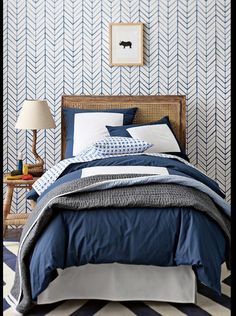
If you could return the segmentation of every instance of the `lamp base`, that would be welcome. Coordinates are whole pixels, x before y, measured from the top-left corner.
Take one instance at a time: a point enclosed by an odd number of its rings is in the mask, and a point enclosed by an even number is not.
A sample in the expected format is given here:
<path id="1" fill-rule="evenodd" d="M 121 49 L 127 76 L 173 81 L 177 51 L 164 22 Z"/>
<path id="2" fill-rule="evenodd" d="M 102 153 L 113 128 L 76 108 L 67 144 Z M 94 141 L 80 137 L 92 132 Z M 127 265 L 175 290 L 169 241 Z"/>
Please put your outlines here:
<path id="1" fill-rule="evenodd" d="M 38 130 L 33 130 L 33 137 L 32 152 L 34 155 L 37 162 L 36 164 L 28 164 L 28 171 L 32 176 L 39 177 L 44 173 L 43 167 L 44 163 L 43 159 L 37 154 L 36 149 L 37 131 Z"/>
<path id="2" fill-rule="evenodd" d="M 35 167 L 31 166 L 33 167 L 28 167 L 28 173 L 35 177 L 39 177 L 43 175 L 44 172 L 43 167 L 37 167 L 37 166 Z"/>

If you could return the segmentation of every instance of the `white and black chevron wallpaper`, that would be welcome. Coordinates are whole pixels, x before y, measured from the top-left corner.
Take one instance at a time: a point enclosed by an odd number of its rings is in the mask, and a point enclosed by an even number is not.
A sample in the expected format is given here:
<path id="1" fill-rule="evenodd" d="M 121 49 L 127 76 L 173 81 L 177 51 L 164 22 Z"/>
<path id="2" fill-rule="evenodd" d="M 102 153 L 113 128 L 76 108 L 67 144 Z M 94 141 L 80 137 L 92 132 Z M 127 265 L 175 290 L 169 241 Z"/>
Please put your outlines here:
<path id="1" fill-rule="evenodd" d="M 187 95 L 187 149 L 191 162 L 217 181 L 230 201 L 230 0 L 77 0 L 4 0 L 4 152 L 4 171 L 16 168 L 17 151 L 23 151 L 25 161 L 33 162 L 31 151 L 31 133 L 14 129 L 15 122 L 23 101 L 27 99 L 44 98 L 48 100 L 57 125 L 56 129 L 38 132 L 38 152 L 46 161 L 47 168 L 60 161 L 60 101 L 63 94 L 125 95 L 178 94 Z M 144 22 L 144 67 L 110 67 L 108 55 L 108 22 L 138 22 Z M 14 211 L 24 206 L 25 190 L 20 190 L 14 197 Z"/>

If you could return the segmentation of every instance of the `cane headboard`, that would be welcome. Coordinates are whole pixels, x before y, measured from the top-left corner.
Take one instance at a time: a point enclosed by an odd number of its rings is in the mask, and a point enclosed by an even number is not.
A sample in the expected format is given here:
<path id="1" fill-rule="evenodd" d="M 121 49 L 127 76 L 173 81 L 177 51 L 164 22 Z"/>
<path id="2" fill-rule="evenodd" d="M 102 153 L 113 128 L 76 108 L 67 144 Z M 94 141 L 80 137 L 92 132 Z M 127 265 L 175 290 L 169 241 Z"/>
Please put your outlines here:
<path id="1" fill-rule="evenodd" d="M 186 117 L 186 96 L 180 96 L 169 95 L 163 96 L 91 96 L 69 95 L 62 95 L 62 108 L 100 109 L 123 108 L 138 107 L 133 124 L 142 123 L 146 123 L 160 119 L 164 116 L 168 115 L 175 134 L 183 149 L 185 149 L 185 139 Z M 65 148 L 66 142 L 65 144 L 66 129 L 62 111 L 61 120 L 61 159 L 64 159 Z"/>

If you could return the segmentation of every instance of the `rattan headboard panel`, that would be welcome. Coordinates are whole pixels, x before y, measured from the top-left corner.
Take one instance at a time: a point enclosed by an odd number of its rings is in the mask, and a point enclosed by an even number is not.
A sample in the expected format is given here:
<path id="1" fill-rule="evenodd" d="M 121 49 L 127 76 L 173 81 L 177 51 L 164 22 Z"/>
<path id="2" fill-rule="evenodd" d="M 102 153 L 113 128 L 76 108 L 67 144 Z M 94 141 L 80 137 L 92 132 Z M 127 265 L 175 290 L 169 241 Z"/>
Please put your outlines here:
<path id="1" fill-rule="evenodd" d="M 157 120 L 166 115 L 168 115 L 175 134 L 179 141 L 183 149 L 185 149 L 185 139 L 186 117 L 186 96 L 168 96 L 170 95 L 162 96 L 88 96 L 66 95 L 62 95 L 62 108 L 100 109 L 138 107 L 138 109 L 135 116 L 134 123 L 145 123 Z M 64 159 L 65 147 L 65 141 L 66 129 L 62 111 L 62 122 L 61 126 L 62 130 L 61 145 L 61 158 Z"/>

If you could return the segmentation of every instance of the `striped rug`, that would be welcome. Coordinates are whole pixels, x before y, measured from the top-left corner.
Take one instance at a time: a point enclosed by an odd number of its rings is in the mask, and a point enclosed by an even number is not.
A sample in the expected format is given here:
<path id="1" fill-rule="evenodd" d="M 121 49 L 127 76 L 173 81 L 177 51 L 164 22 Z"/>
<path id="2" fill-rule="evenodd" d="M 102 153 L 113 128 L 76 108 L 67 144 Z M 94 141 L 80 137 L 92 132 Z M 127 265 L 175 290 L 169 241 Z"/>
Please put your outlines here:
<path id="1" fill-rule="evenodd" d="M 101 300 L 69 300 L 52 304 L 35 306 L 28 315 L 35 315 L 40 316 L 44 315 L 51 316 L 90 316 L 94 315 L 99 316 L 161 316 L 182 316 L 186 315 L 193 316 L 205 316 L 209 315 L 220 316 L 230 316 L 230 304 L 231 280 L 229 272 L 223 264 L 222 269 L 222 296 L 219 296 L 204 286 L 201 286 L 197 295 L 197 304 L 187 304 L 165 303 L 141 301 L 137 302 L 112 302 Z M 18 242 L 4 242 L 3 251 L 3 257 L 4 261 L 3 265 L 4 281 L 4 297 L 9 291 L 13 282 Z M 13 310 L 12 310 L 4 299 L 3 304 L 4 316 L 13 316 L 14 314 Z"/>

